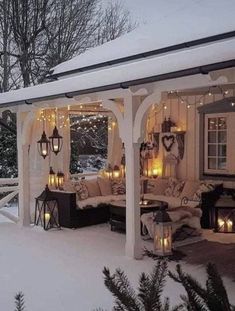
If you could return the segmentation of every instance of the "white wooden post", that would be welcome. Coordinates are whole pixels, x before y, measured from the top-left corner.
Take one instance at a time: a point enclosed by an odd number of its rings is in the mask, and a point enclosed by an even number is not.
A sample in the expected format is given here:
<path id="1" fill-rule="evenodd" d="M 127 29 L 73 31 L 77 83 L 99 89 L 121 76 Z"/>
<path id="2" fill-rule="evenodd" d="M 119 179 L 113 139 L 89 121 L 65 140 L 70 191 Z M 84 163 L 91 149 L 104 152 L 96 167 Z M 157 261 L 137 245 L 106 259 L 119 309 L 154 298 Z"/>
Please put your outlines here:
<path id="1" fill-rule="evenodd" d="M 29 145 L 23 136 L 23 122 L 25 118 L 25 113 L 19 112 L 17 114 L 17 139 L 18 161 L 18 167 L 19 189 L 19 224 L 22 226 L 29 226 L 31 221 L 30 220 L 30 196 L 29 173 Z"/>
<path id="2" fill-rule="evenodd" d="M 134 120 L 136 109 L 133 99 L 131 95 L 126 98 L 125 99 L 124 103 L 125 107 L 124 114 L 124 122 L 125 132 L 124 141 L 125 145 L 126 167 L 126 249 L 126 256 L 136 259 L 141 259 L 142 257 L 141 237 L 140 232 L 140 208 L 139 204 L 140 198 L 140 187 L 139 164 L 139 144 L 133 142 L 133 130 Z"/>

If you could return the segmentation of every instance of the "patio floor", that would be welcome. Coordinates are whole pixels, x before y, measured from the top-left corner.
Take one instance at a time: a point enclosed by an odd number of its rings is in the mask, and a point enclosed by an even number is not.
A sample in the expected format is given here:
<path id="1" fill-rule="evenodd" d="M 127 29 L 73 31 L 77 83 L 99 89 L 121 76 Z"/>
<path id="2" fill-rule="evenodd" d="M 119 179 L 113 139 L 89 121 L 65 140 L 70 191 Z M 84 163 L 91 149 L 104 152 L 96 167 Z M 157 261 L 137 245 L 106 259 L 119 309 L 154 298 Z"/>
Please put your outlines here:
<path id="1" fill-rule="evenodd" d="M 107 224 L 75 230 L 64 229 L 60 231 L 44 231 L 40 228 L 21 228 L 13 223 L 3 222 L 0 225 L 0 277 L 1 291 L 0 296 L 1 308 L 7 310 L 14 310 L 14 294 L 21 290 L 25 295 L 27 309 L 32 311 L 51 310 L 89 311 L 101 307 L 107 310 L 111 310 L 113 300 L 111 295 L 106 289 L 103 284 L 102 270 L 104 266 L 109 267 L 112 271 L 119 266 L 126 271 L 132 283 L 136 285 L 140 272 L 144 271 L 149 272 L 154 265 L 154 261 L 148 258 L 140 261 L 136 261 L 126 258 L 124 254 L 125 234 L 111 232 Z M 165 295 L 170 297 L 172 305 L 179 302 L 179 295 L 183 289 L 171 280 L 168 280 L 165 291 Z M 184 269 L 196 276 L 200 281 L 204 280 L 204 270 L 201 266 L 184 264 Z M 235 283 L 225 278 L 225 283 L 231 298 L 231 302 L 235 304 L 235 298 L 232 294 L 235 289 Z M 176 263 L 170 262 L 169 268 L 174 269 Z M 0 221 L 5 219 L 0 216 Z"/>

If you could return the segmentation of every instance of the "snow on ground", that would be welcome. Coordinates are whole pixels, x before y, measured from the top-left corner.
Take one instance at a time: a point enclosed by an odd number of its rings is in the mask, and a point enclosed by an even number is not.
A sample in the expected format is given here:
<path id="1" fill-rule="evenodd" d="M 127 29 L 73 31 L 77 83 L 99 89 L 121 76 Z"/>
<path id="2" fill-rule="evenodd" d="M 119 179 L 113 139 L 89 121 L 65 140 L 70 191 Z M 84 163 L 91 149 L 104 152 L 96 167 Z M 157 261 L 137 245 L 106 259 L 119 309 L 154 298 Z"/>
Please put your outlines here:
<path id="1" fill-rule="evenodd" d="M 0 227 L 0 279 L 1 289 L 0 293 L 1 309 L 8 310 L 14 310 L 14 294 L 20 290 L 24 292 L 28 311 L 57 310 L 84 311 L 93 310 L 98 307 L 111 310 L 113 300 L 111 295 L 106 289 L 103 284 L 102 270 L 105 265 L 113 271 L 118 267 L 124 269 L 133 283 L 137 284 L 139 274 L 143 271 L 149 272 L 155 264 L 149 257 L 137 262 L 124 256 L 125 235 L 110 231 L 109 226 L 105 224 L 97 226 L 88 227 L 76 230 L 64 229 L 60 231 L 55 230 L 46 232 L 39 227 L 22 228 L 10 222 L 1 222 Z M 165 295 L 170 296 L 172 303 L 178 302 L 182 288 L 171 280 L 166 285 Z M 184 265 L 185 269 L 197 276 L 200 280 L 204 280 L 204 270 L 200 267 Z M 235 298 L 231 294 L 235 288 L 235 284 L 227 280 L 226 283 L 234 304 Z M 170 263 L 170 268 L 174 269 L 175 263 Z"/>

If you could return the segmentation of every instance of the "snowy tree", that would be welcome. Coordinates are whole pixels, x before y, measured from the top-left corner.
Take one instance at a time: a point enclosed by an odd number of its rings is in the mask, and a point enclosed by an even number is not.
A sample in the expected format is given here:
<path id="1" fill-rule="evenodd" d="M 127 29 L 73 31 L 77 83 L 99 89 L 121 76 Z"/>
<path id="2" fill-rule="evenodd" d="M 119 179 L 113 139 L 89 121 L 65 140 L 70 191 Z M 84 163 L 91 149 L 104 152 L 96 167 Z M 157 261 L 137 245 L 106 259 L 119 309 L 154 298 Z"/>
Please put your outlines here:
<path id="1" fill-rule="evenodd" d="M 102 5 L 102 0 L 2 0 L 0 3 L 0 26 L 1 30 L 0 39 L 0 73 L 1 79 L 0 84 L 1 88 L 0 91 L 6 91 L 12 88 L 24 87 L 44 81 L 49 72 L 52 67 L 73 57 L 83 52 L 87 49 L 114 39 L 134 28 L 136 24 L 131 21 L 130 13 L 123 6 L 120 2 L 111 2 L 105 9 Z"/>

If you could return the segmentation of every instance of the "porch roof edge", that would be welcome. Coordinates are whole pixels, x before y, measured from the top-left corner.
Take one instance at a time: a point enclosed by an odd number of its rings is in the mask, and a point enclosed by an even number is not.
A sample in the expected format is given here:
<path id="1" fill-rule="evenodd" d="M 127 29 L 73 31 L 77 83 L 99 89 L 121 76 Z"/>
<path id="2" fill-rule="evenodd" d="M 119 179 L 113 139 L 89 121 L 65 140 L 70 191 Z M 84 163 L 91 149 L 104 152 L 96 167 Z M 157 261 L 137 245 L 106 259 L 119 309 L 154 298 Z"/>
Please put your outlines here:
<path id="1" fill-rule="evenodd" d="M 188 76 L 199 74 L 208 74 L 209 72 L 228 68 L 235 67 L 235 59 L 231 59 L 231 60 L 194 67 L 181 70 L 143 78 L 121 82 L 122 83 L 117 83 L 91 88 L 75 91 L 64 93 L 60 93 L 53 95 L 48 95 L 37 97 L 28 97 L 27 100 L 17 100 L 1 104 L 0 103 L 0 108 L 15 106 L 26 104 L 27 105 L 31 105 L 35 102 L 46 100 L 54 99 L 63 97 L 67 98 L 71 98 L 75 96 L 105 91 L 117 89 L 127 89 L 132 86 L 140 84 L 144 84 L 156 82 L 161 81 Z M 49 86 L 51 82 L 47 84 Z"/>

